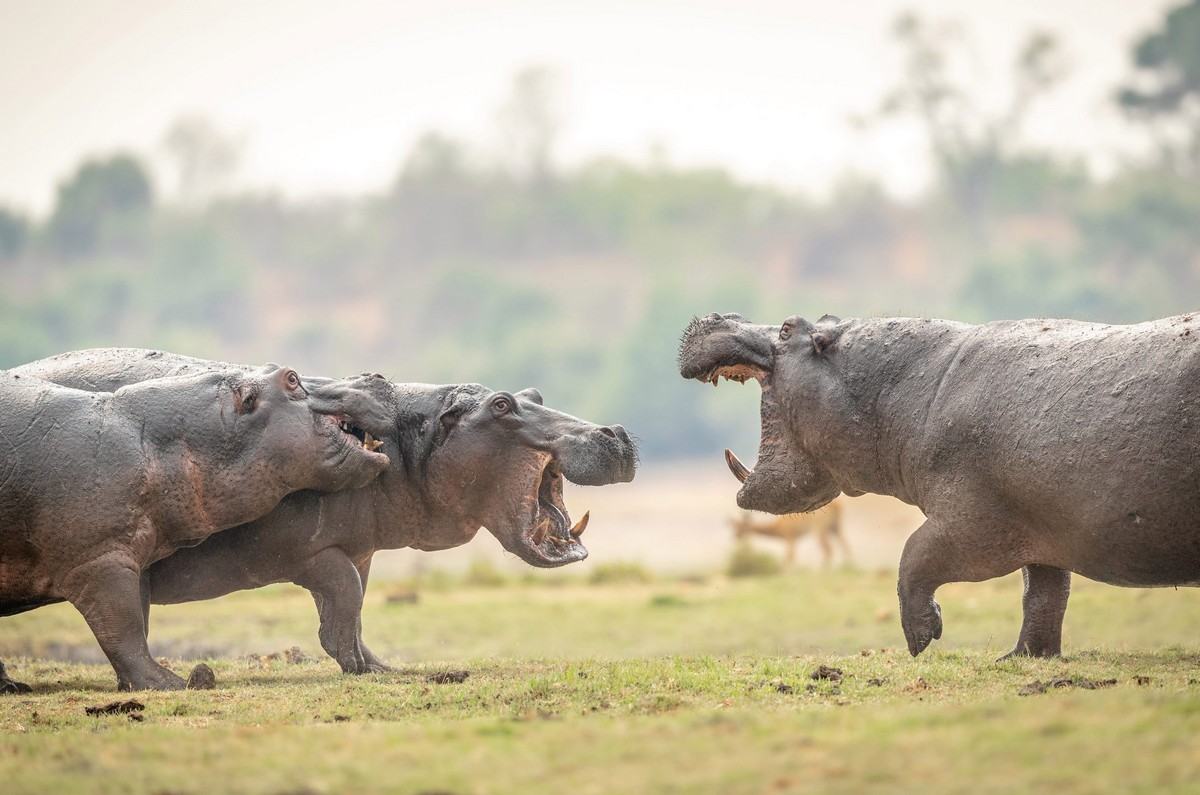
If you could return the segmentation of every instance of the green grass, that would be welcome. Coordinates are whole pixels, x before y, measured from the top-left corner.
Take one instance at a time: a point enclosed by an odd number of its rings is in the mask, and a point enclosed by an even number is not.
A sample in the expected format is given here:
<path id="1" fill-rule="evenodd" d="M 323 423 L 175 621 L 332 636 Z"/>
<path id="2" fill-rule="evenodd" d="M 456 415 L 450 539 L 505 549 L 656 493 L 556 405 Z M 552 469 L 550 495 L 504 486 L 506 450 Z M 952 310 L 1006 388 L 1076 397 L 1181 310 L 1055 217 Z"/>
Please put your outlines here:
<path id="1" fill-rule="evenodd" d="M 417 604 L 387 604 L 388 583 L 374 584 L 363 619 L 368 644 L 402 669 L 396 674 L 344 678 L 330 660 L 295 665 L 246 657 L 297 645 L 316 657 L 315 610 L 299 588 L 275 587 L 200 604 L 155 608 L 152 638 L 163 647 L 214 649 L 217 691 L 133 694 L 145 707 L 140 723 L 121 715 L 89 717 L 83 709 L 119 698 L 108 665 L 49 662 L 19 655 L 86 654 L 95 644 L 71 608 L 53 607 L 0 621 L 0 650 L 14 675 L 38 688 L 34 695 L 0 697 L 0 792 L 385 792 L 520 793 L 1021 792 L 1195 792 L 1200 771 L 1200 651 L 1193 639 L 1200 608 L 1194 592 L 1120 590 L 1079 581 L 1067 614 L 1067 660 L 993 662 L 1013 642 L 1019 626 L 1020 579 L 942 588 L 946 635 L 916 660 L 901 648 L 892 573 L 797 572 L 772 578 L 610 585 L 566 584 L 420 590 Z M 1059 678 L 1118 681 L 1095 691 L 1069 686 L 1022 697 L 1025 684 Z M 471 671 L 462 684 L 434 684 L 425 676 L 452 668 Z M 847 675 L 840 683 L 809 678 L 820 665 L 836 666 Z"/>

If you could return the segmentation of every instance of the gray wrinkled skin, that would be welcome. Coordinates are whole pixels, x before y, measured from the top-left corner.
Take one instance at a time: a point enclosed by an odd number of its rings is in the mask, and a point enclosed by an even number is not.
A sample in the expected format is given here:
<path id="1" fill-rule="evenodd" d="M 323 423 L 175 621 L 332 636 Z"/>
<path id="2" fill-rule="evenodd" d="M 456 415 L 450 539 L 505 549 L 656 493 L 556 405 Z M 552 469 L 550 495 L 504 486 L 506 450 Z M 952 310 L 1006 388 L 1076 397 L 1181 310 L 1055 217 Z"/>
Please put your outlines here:
<path id="1" fill-rule="evenodd" d="M 913 656 L 942 634 L 942 619 L 934 593 L 945 582 L 985 580 L 1022 569 L 1025 583 L 1023 627 L 1011 655 L 1058 656 L 1072 572 L 1106 583 L 1135 587 L 1200 585 L 1200 325 L 1189 314 L 1125 327 L 1063 320 L 1005 321 L 976 326 L 937 320 L 896 318 L 807 321 L 793 316 L 781 326 L 756 326 L 735 315 L 711 315 L 694 321 L 684 335 L 679 361 L 681 376 L 706 382 L 720 376 L 753 377 L 762 383 L 762 439 L 758 465 L 747 475 L 737 501 L 742 507 L 779 513 L 814 510 L 841 492 L 887 494 L 919 507 L 928 519 L 905 544 L 898 587 L 903 631 Z"/>
<path id="2" fill-rule="evenodd" d="M 181 689 L 185 682 L 153 661 L 147 649 L 139 579 L 145 568 L 181 547 L 199 543 L 212 534 L 268 514 L 288 492 L 306 489 L 332 490 L 363 487 L 388 466 L 386 455 L 366 451 L 355 437 L 338 426 L 348 415 L 324 413 L 338 406 L 323 404 L 319 413 L 297 374 L 290 369 L 273 366 L 256 369 L 223 369 L 149 380 L 106 393 L 69 389 L 23 374 L 0 371 L 0 617 L 67 600 L 82 613 L 116 672 L 119 689 Z M 0 665 L 0 691 L 26 691 L 29 687 L 10 679 Z M 378 416 L 386 410 L 358 394 L 355 401 Z"/>
<path id="3" fill-rule="evenodd" d="M 634 444 L 621 425 L 600 426 L 545 407 L 538 391 L 496 392 L 479 385 L 386 384 L 391 392 L 389 428 L 377 433 L 392 464 L 378 480 L 359 490 L 325 495 L 307 491 L 291 495 L 266 517 L 220 534 L 155 564 L 146 573 L 148 603 L 173 603 L 212 598 L 236 591 L 290 580 L 311 591 L 319 611 L 321 644 L 348 674 L 391 670 L 361 642 L 361 607 L 373 554 L 378 550 L 404 548 L 439 550 L 464 545 L 485 526 L 507 550 L 536 567 L 557 567 L 584 559 L 588 551 L 574 534 L 562 494 L 563 478 L 584 486 L 632 481 L 637 464 Z M 202 360 L 134 349 L 109 349 L 71 354 L 24 366 L 59 383 L 109 385 L 163 372 L 219 366 Z"/>

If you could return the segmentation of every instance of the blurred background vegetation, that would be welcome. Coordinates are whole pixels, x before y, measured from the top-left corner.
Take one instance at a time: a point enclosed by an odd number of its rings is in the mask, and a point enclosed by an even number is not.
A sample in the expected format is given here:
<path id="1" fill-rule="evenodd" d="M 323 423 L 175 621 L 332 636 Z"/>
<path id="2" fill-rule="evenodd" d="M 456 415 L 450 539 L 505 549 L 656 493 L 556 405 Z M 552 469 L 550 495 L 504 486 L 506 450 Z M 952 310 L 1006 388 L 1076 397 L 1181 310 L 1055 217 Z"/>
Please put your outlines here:
<path id="1" fill-rule="evenodd" d="M 1066 156 L 1029 146 L 1021 131 L 1072 65 L 1052 32 L 1034 33 L 1014 55 L 1008 103 L 1000 112 L 981 110 L 952 66 L 968 45 L 953 29 L 908 14 L 894 22 L 892 42 L 906 63 L 889 92 L 853 121 L 861 131 L 914 121 L 922 132 L 937 176 L 923 196 L 898 201 L 868 177 L 848 174 L 839 189 L 822 201 L 740 179 L 725 170 L 674 166 L 665 150 L 645 163 L 608 157 L 565 168 L 555 156 L 563 124 L 555 71 L 535 66 L 516 75 L 494 129 L 471 141 L 432 130 L 408 152 L 386 191 L 346 199 L 300 200 L 233 189 L 241 142 L 204 118 L 181 118 L 163 139 L 173 190 L 164 191 L 145 151 L 89 156 L 60 184 L 53 209 L 43 218 L 0 207 L 0 368 L 79 347 L 131 345 L 241 362 L 281 361 L 308 372 L 338 375 L 370 369 L 403 381 L 477 381 L 499 390 L 538 386 L 550 404 L 595 421 L 625 423 L 641 440 L 646 458 L 682 458 L 732 443 L 754 447 L 758 390 L 723 390 L 719 400 L 678 378 L 674 360 L 678 335 L 693 315 L 728 310 L 771 322 L 795 313 L 939 315 L 969 321 L 1044 315 L 1127 323 L 1195 309 L 1200 278 L 1200 0 L 1172 9 L 1131 47 L 1126 84 L 1113 86 L 1111 101 L 1146 140 L 1145 155 L 1124 159 L 1103 178 Z"/>

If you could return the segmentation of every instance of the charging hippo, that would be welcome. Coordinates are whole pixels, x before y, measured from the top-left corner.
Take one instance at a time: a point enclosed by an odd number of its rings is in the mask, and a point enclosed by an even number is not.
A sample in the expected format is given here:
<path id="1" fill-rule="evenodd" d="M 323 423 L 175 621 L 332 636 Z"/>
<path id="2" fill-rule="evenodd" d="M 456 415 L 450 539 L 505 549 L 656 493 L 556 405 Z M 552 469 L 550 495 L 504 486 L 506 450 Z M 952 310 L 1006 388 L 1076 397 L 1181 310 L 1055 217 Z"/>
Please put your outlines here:
<path id="1" fill-rule="evenodd" d="M 757 464 L 751 472 L 727 451 L 729 466 L 743 483 L 737 499 L 740 506 L 779 514 L 815 510 L 838 494 L 885 493 L 921 508 L 928 520 L 909 538 L 901 558 L 898 589 L 903 630 L 913 656 L 942 634 L 942 618 L 933 594 L 944 582 L 985 580 L 1023 569 L 1024 621 L 1012 655 L 1058 656 L 1072 572 L 1110 584 L 1139 587 L 1200 585 L 1200 324 L 1188 315 L 1123 327 L 1062 320 L 1006 321 L 977 326 L 928 319 L 788 319 L 780 326 L 753 325 L 737 315 L 712 315 L 694 320 L 685 332 L 678 360 L 682 377 L 716 384 L 718 377 L 760 382 L 762 436 Z"/>
<path id="2" fill-rule="evenodd" d="M 302 489 L 335 490 L 365 486 L 389 465 L 387 455 L 370 451 L 345 427 L 359 426 L 378 432 L 390 410 L 381 378 L 331 383 L 307 390 L 294 370 L 272 366 L 248 371 L 219 370 L 147 381 L 108 393 L 74 390 L 12 372 L 0 372 L 0 617 L 67 600 L 82 613 L 115 670 L 119 689 L 180 689 L 185 681 L 153 661 L 148 649 L 139 579 L 146 567 L 181 547 L 199 543 L 210 535 L 269 513 L 287 493 Z M 28 686 L 11 680 L 0 665 L 0 691 L 28 691 Z"/>
<path id="3" fill-rule="evenodd" d="M 149 568 L 144 579 L 151 603 L 174 603 L 211 598 L 272 583 L 293 582 L 311 591 L 320 615 L 320 643 L 348 674 L 391 670 L 361 642 L 361 609 L 373 554 L 382 549 L 412 548 L 431 551 L 464 545 L 485 526 L 506 549 L 534 567 L 557 567 L 584 559 L 588 554 L 580 539 L 589 519 L 587 513 L 573 527 L 563 500 L 563 478 L 585 486 L 631 481 L 636 470 L 636 447 L 621 425 L 599 426 L 544 406 L 541 395 L 531 388 L 518 393 L 496 392 L 479 385 L 390 384 L 395 410 L 389 431 L 379 434 L 392 465 L 379 479 L 363 489 L 335 494 L 295 493 L 267 516 L 180 551 Z M 18 368 L 59 382 L 107 388 L 148 374 L 204 368 L 212 363 L 171 354 L 125 349 L 107 349 L 58 357 Z"/>

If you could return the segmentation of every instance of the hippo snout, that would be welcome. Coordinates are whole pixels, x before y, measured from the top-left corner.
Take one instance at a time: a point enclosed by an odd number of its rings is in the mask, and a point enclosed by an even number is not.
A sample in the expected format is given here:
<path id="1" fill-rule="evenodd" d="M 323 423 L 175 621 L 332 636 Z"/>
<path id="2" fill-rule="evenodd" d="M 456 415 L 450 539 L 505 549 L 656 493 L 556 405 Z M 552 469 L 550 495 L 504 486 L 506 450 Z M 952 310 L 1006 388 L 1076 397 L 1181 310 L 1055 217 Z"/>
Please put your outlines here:
<path id="1" fill-rule="evenodd" d="M 602 485 L 631 481 L 634 477 L 638 460 L 635 441 L 621 425 L 593 426 L 573 436 L 570 441 L 558 446 L 558 455 L 564 476 L 570 481 L 579 485 Z"/>
<path id="2" fill-rule="evenodd" d="M 599 429 L 600 433 L 607 437 L 615 439 L 623 444 L 631 446 L 633 445 L 632 439 L 624 428 L 619 425 L 604 426 Z"/>

